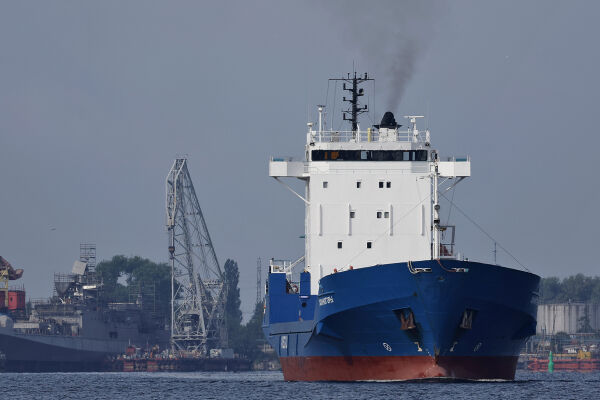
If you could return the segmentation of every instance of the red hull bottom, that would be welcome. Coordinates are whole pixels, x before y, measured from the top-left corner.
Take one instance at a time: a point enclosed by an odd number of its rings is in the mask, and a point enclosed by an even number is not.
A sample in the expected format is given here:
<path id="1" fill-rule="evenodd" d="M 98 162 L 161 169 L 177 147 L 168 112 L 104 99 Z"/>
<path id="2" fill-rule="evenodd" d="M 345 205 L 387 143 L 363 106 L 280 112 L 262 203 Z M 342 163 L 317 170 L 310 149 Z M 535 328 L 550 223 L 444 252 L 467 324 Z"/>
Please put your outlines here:
<path id="1" fill-rule="evenodd" d="M 367 356 L 358 357 L 282 357 L 280 359 L 285 381 L 390 381 L 437 378 L 472 379 L 497 379 L 510 380 L 514 379 L 518 357 L 507 356 L 503 357 L 467 357 L 453 356 L 447 357 L 441 356 L 437 358 L 426 356 L 387 356 L 383 357 Z"/>

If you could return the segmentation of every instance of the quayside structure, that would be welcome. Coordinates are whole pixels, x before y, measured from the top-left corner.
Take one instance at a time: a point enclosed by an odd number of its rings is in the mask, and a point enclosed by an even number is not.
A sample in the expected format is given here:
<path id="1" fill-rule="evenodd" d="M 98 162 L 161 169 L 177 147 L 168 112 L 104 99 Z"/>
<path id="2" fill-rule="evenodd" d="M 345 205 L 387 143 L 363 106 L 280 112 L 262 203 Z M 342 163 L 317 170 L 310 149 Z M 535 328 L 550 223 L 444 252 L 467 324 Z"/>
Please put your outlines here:
<path id="1" fill-rule="evenodd" d="M 187 165 L 187 158 L 176 158 L 166 179 L 166 211 L 172 283 L 171 310 L 171 346 L 174 351 L 181 350 L 207 355 L 211 349 L 226 347 L 227 337 L 224 321 L 224 308 L 226 296 L 225 278 L 222 272 L 201 210 Z"/>

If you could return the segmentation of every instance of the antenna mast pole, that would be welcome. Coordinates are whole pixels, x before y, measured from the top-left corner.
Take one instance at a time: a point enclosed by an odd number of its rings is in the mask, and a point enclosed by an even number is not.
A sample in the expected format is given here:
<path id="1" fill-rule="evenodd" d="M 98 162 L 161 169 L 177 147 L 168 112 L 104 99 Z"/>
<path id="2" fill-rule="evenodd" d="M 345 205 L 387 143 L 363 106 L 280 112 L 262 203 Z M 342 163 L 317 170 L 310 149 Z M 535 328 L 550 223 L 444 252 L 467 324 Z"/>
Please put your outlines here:
<path id="1" fill-rule="evenodd" d="M 358 131 L 358 117 L 359 115 L 368 111 L 368 105 L 361 106 L 358 99 L 364 95 L 364 89 L 358 87 L 364 82 L 374 80 L 368 77 L 367 73 L 360 77 L 355 71 L 352 77 L 349 72 L 346 78 L 338 78 L 328 79 L 331 81 L 343 81 L 343 90 L 350 92 L 351 96 L 350 98 L 343 97 L 343 101 L 348 102 L 349 104 L 349 109 L 343 111 L 343 121 L 350 121 L 352 127 L 352 131 L 354 132 Z M 347 86 L 348 83 L 351 86 Z"/>

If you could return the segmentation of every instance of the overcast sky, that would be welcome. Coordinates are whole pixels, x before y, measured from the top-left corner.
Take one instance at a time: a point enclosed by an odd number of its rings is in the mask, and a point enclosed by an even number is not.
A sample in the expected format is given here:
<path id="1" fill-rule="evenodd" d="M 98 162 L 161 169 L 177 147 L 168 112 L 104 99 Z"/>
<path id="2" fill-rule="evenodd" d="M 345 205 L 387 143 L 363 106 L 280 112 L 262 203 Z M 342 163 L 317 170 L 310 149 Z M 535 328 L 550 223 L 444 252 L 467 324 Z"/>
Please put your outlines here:
<path id="1" fill-rule="evenodd" d="M 314 106 L 325 101 L 333 112 L 333 86 L 327 90 L 327 79 L 353 70 L 370 72 L 376 79 L 375 87 L 366 87 L 373 112 L 362 119 L 363 125 L 377 121 L 388 108 L 400 115 L 428 113 L 433 145 L 444 155 L 471 155 L 473 176 L 456 188 L 455 202 L 532 271 L 543 276 L 597 273 L 599 184 L 596 172 L 598 144 L 600 2 L 499 1 L 405 2 L 259 2 L 0 1 L 0 254 L 25 272 L 22 281 L 32 299 L 51 295 L 53 272 L 68 272 L 78 255 L 80 242 L 96 242 L 100 261 L 116 254 L 137 255 L 167 262 L 164 180 L 176 155 L 187 153 L 191 175 L 221 264 L 231 257 L 240 264 L 243 309 L 246 315 L 254 308 L 256 257 L 296 258 L 303 254 L 303 203 L 267 176 L 269 155 L 302 155 L 307 119 L 315 119 Z M 471 259 L 492 262 L 493 243 L 454 211 L 459 247 Z M 501 252 L 497 261 L 508 266 L 518 266 Z"/>

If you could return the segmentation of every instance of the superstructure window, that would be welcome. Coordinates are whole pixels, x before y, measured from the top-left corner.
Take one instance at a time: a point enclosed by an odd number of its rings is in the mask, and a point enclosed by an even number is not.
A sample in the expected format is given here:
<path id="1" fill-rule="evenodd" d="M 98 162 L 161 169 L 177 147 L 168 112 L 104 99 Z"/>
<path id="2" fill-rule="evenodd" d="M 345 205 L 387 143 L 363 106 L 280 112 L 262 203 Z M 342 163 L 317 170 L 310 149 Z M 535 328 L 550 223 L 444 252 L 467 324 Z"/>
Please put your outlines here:
<path id="1" fill-rule="evenodd" d="M 372 243 L 371 241 L 367 241 L 366 246 L 368 249 L 372 248 Z"/>
<path id="2" fill-rule="evenodd" d="M 389 212 L 385 211 L 387 212 L 384 212 L 384 218 L 389 218 Z"/>
<path id="3" fill-rule="evenodd" d="M 350 211 L 350 218 L 355 218 L 355 211 Z"/>
<path id="4" fill-rule="evenodd" d="M 381 181 L 379 183 L 379 188 L 384 188 L 384 183 L 385 182 Z"/>
<path id="5" fill-rule="evenodd" d="M 337 244 L 337 248 L 340 249 L 342 248 L 342 241 L 338 241 Z"/>
<path id="6" fill-rule="evenodd" d="M 326 188 L 328 187 L 328 183 L 327 181 L 323 181 L 322 186 L 324 187 L 322 188 Z"/>
<path id="7" fill-rule="evenodd" d="M 356 188 L 361 188 L 361 181 L 357 181 L 356 184 Z"/>
<path id="8" fill-rule="evenodd" d="M 392 182 L 388 181 L 386 183 L 386 188 L 391 188 L 391 183 Z"/>
<path id="9" fill-rule="evenodd" d="M 311 160 L 314 161 L 427 161 L 428 157 L 428 153 L 427 150 L 340 150 L 336 151 L 328 150 L 312 150 L 311 155 Z"/>
<path id="10" fill-rule="evenodd" d="M 417 150 L 415 153 L 415 161 L 427 161 L 427 155 L 428 155 L 426 150 Z"/>
<path id="11" fill-rule="evenodd" d="M 382 213 L 381 211 L 377 211 L 377 212 L 376 214 L 378 219 L 382 218 Z"/>

